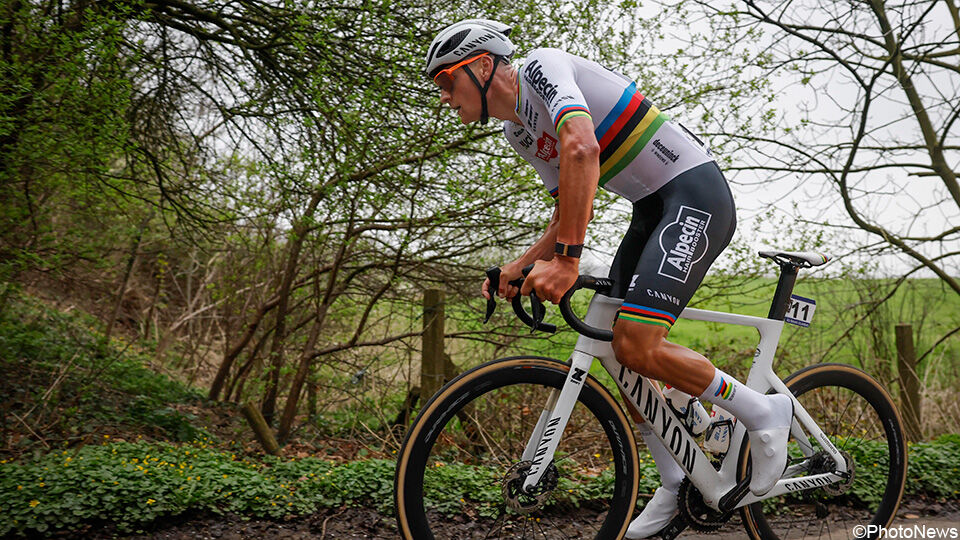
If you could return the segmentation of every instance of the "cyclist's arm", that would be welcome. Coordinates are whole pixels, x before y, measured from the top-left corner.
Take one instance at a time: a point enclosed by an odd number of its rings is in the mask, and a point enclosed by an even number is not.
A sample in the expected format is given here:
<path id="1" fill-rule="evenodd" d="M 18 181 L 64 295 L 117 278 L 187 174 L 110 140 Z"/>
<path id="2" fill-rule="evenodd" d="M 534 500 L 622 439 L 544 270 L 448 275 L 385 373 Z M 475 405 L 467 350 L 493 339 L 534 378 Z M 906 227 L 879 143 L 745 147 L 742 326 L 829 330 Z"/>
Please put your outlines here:
<path id="1" fill-rule="evenodd" d="M 552 260 L 554 256 L 554 248 L 557 241 L 572 245 L 583 243 L 587 225 L 593 216 L 593 202 L 599 179 L 599 145 L 596 140 L 592 121 L 587 117 L 570 118 L 562 127 L 560 135 L 561 143 L 560 152 L 559 191 L 561 195 L 552 217 L 544 233 L 522 256 L 512 263 L 522 268 L 539 260 Z M 575 263 L 577 259 L 562 257 Z"/>
<path id="2" fill-rule="evenodd" d="M 595 136 L 592 120 L 588 117 L 570 117 L 562 126 L 559 134 L 560 142 L 559 194 L 563 195 L 559 198 L 559 216 L 556 241 L 571 245 L 584 243 L 587 224 L 592 216 L 593 200 L 598 187 L 599 175 L 599 160 L 600 148 Z M 574 262 L 578 259 L 560 257 Z"/>

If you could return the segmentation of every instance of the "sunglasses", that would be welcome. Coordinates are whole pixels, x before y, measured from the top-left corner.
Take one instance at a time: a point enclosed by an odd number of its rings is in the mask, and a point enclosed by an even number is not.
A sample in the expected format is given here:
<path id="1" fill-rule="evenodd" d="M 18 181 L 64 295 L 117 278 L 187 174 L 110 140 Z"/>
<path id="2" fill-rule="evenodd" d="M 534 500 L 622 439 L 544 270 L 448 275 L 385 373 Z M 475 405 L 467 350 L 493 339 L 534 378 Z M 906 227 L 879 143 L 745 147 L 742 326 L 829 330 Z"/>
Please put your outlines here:
<path id="1" fill-rule="evenodd" d="M 446 68 L 438 72 L 434 78 L 434 82 L 442 89 L 449 93 L 452 92 L 454 82 L 453 71 L 490 54 L 488 51 L 481 54 L 462 61 L 448 68 Z"/>

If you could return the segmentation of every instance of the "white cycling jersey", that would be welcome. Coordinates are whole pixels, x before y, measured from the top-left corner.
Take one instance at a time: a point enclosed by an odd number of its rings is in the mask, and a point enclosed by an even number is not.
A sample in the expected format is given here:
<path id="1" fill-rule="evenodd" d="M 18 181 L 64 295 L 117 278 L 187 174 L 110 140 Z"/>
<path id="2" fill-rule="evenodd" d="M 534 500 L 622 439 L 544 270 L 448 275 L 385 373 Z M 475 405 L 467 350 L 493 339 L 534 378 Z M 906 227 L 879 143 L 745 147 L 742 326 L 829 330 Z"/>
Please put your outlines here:
<path id="1" fill-rule="evenodd" d="M 541 48 L 532 51 L 519 71 L 517 112 L 523 124 L 506 121 L 503 127 L 506 137 L 521 156 L 534 166 L 548 190 L 555 199 L 559 197 L 559 130 L 565 121 L 576 116 L 591 117 L 600 149 L 600 172 L 599 185 L 634 202 L 652 193 L 680 174 L 713 159 L 701 142 L 663 113 L 638 91 L 633 81 L 592 61 L 553 48 Z"/>

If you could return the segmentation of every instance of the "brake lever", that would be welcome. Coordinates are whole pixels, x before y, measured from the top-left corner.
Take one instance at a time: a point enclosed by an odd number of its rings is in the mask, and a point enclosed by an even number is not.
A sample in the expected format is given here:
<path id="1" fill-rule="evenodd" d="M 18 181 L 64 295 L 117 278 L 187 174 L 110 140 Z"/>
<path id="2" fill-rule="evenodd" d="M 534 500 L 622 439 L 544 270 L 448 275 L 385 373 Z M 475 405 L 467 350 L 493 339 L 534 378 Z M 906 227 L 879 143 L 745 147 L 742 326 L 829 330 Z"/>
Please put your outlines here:
<path id="1" fill-rule="evenodd" d="M 488 288 L 488 292 L 490 296 L 487 301 L 485 318 L 484 319 L 484 325 L 488 322 L 495 310 L 496 306 L 496 294 L 499 288 L 499 283 L 501 271 L 499 267 L 494 266 L 486 270 L 486 276 L 490 281 L 490 285 Z"/>
<path id="2" fill-rule="evenodd" d="M 543 321 L 545 317 L 546 309 L 543 303 L 536 294 L 536 292 L 531 290 L 530 296 L 531 304 L 531 314 L 535 324 L 531 328 L 531 333 L 532 333 L 542 326 Z"/>

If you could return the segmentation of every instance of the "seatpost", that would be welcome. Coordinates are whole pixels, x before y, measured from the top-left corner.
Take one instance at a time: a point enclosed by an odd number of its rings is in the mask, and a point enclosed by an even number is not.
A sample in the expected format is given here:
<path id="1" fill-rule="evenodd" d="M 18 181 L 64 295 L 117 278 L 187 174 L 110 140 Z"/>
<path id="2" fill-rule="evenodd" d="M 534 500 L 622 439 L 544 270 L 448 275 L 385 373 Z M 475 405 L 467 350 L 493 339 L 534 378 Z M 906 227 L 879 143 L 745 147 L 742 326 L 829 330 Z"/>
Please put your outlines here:
<path id="1" fill-rule="evenodd" d="M 790 305 L 790 298 L 798 275 L 799 267 L 791 263 L 777 261 L 780 267 L 781 272 L 777 286 L 768 316 L 769 319 L 778 320 L 784 320 L 787 311 Z"/>

